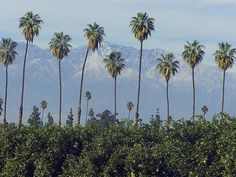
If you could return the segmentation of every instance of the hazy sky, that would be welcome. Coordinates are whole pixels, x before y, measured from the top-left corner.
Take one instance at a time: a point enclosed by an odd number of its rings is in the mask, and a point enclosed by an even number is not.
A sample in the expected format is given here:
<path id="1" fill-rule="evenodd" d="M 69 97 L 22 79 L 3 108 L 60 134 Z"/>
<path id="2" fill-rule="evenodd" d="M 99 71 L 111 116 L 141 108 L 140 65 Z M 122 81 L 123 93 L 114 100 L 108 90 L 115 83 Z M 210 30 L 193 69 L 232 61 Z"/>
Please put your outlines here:
<path id="1" fill-rule="evenodd" d="M 0 38 L 10 36 L 15 40 L 19 41 L 23 40 L 18 24 L 19 18 L 24 15 L 27 11 L 31 11 L 39 13 L 44 22 L 40 35 L 35 40 L 35 44 L 45 48 L 50 40 L 53 33 L 59 31 L 63 31 L 68 34 L 73 38 L 73 47 L 85 45 L 86 41 L 83 37 L 83 30 L 88 23 L 96 22 L 105 28 L 106 37 L 105 40 L 116 44 L 136 47 L 140 47 L 130 31 L 129 23 L 132 16 L 135 16 L 137 12 L 147 12 L 149 16 L 155 18 L 155 23 L 156 29 L 151 38 L 143 44 L 145 48 L 161 48 L 168 51 L 179 53 L 183 50 L 183 46 L 187 40 L 197 39 L 206 46 L 207 56 L 205 62 L 210 63 L 214 60 L 211 55 L 217 47 L 217 42 L 226 41 L 236 46 L 236 0 L 19 0 L 1 0 L 0 23 Z"/>

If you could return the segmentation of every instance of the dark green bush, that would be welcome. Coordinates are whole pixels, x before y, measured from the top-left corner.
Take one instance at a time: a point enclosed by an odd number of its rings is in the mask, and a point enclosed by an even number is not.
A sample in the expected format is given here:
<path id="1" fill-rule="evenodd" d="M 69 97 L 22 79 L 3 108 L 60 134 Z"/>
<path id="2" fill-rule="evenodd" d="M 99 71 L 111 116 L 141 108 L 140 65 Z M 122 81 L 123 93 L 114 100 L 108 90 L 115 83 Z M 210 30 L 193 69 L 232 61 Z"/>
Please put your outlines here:
<path id="1" fill-rule="evenodd" d="M 22 176 L 34 176 L 41 177 L 50 176 L 54 177 L 83 176 L 103 177 L 118 176 L 174 176 L 178 177 L 197 176 L 236 176 L 236 120 L 228 115 L 220 116 L 216 114 L 211 121 L 207 121 L 201 118 L 193 122 L 181 120 L 177 121 L 173 121 L 170 127 L 163 125 L 160 120 L 152 119 L 149 124 L 142 124 L 138 127 L 133 125 L 128 121 L 124 121 L 104 127 L 95 122 L 88 122 L 85 127 L 78 126 L 74 127 L 68 126 L 62 127 L 55 125 L 47 125 L 43 127 L 37 127 L 33 126 L 18 128 L 14 126 L 10 126 L 5 130 L 1 130 L 0 135 L 0 176 L 5 177 Z"/>

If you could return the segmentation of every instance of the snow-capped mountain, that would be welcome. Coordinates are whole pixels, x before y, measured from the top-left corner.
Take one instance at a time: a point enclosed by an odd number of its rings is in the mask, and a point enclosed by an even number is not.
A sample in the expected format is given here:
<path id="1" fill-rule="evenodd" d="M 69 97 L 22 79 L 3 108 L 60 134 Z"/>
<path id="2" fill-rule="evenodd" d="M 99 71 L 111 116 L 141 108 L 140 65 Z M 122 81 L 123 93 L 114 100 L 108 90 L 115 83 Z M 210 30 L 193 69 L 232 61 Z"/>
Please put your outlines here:
<path id="1" fill-rule="evenodd" d="M 120 51 L 125 61 L 126 68 L 118 78 L 117 88 L 118 100 L 118 108 L 119 118 L 126 117 L 127 113 L 126 103 L 129 101 L 136 103 L 137 88 L 137 81 L 139 54 L 139 50 L 131 47 L 126 47 L 104 42 L 98 51 L 90 52 L 86 65 L 84 83 L 84 94 L 88 89 L 92 94 L 92 98 L 88 106 L 93 108 L 96 113 L 101 112 L 106 109 L 113 110 L 113 82 L 104 68 L 103 57 L 112 51 Z M 39 106 L 42 99 L 48 100 L 48 107 L 46 111 L 52 112 L 57 122 L 58 102 L 59 97 L 58 92 L 58 63 L 56 59 L 52 57 L 48 49 L 42 49 L 34 45 L 30 45 L 26 66 L 25 99 L 24 103 L 25 117 L 24 122 L 32 111 L 33 104 Z M 141 117 L 146 122 L 152 113 L 153 115 L 158 107 L 163 118 L 166 114 L 165 81 L 155 70 L 156 60 L 162 54 L 167 52 L 160 49 L 143 50 L 143 57 L 141 89 L 141 101 L 140 105 Z M 196 112 L 200 115 L 201 105 L 207 105 L 209 109 L 209 115 L 219 112 L 220 108 L 222 72 L 215 66 L 202 63 L 196 67 Z M 73 108 L 74 114 L 76 116 L 79 91 L 81 70 L 86 50 L 86 46 L 72 49 L 69 56 L 63 59 L 62 64 L 63 94 L 63 116 L 65 120 L 70 108 Z M 180 55 L 175 56 L 180 62 L 180 66 L 179 73 L 170 79 L 170 108 L 173 118 L 178 119 L 183 117 L 188 118 L 191 116 L 192 92 L 191 72 L 188 66 L 182 60 Z M 15 62 L 9 68 L 9 86 L 8 109 L 8 118 L 12 121 L 17 121 L 20 98 L 23 59 L 25 47 L 25 43 L 18 43 L 18 55 Z M 234 106 L 236 95 L 236 75 L 232 72 L 227 72 L 226 79 L 226 86 L 225 111 L 234 114 Z M 0 79 L 1 85 L 0 89 L 1 97 L 4 96 L 5 75 L 3 65 L 0 71 L 2 77 Z M 83 101 L 83 110 L 85 109 L 85 98 Z M 85 110 L 81 116 L 84 118 Z M 132 111 L 133 117 L 135 110 Z"/>

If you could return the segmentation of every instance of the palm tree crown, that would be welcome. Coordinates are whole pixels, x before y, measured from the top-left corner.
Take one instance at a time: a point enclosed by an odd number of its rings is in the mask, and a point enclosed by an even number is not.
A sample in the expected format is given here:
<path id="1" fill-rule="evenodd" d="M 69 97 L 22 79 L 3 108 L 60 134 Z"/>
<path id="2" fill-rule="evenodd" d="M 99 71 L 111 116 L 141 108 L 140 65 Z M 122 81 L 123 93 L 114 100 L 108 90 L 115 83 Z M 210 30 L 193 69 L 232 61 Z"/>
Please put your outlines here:
<path id="1" fill-rule="evenodd" d="M 125 66 L 124 61 L 125 60 L 121 58 L 121 53 L 116 51 L 106 56 L 105 60 L 104 58 L 105 66 L 105 67 L 110 75 L 113 77 L 111 78 L 116 78 L 124 68 Z"/>
<path id="2" fill-rule="evenodd" d="M 214 54 L 215 57 L 215 61 L 219 68 L 223 70 L 227 70 L 227 69 L 232 67 L 235 59 L 236 59 L 235 55 L 236 53 L 236 49 L 231 47 L 231 45 L 227 43 L 223 43 L 223 42 L 218 44 L 219 48 Z"/>
<path id="3" fill-rule="evenodd" d="M 68 35 L 64 35 L 64 33 L 62 32 L 56 32 L 58 33 L 54 33 L 54 35 L 49 44 L 50 45 L 49 47 L 51 51 L 53 56 L 61 60 L 62 59 L 66 56 L 67 56 L 70 51 L 70 49 L 68 48 L 73 47 L 68 43 L 71 41 L 71 37 Z"/>
<path id="4" fill-rule="evenodd" d="M 154 29 L 154 18 L 150 18 L 145 11 L 145 13 L 138 12 L 140 13 L 137 13 L 137 17 L 132 17 L 130 24 L 131 28 L 132 26 L 132 32 L 134 33 L 135 39 L 136 37 L 139 41 L 143 41 L 147 39 L 150 34 L 151 37 L 151 31 L 155 30 Z"/>
<path id="5" fill-rule="evenodd" d="M 92 97 L 90 92 L 88 91 L 87 90 L 85 96 L 87 100 L 90 100 Z"/>
<path id="6" fill-rule="evenodd" d="M 128 103 L 127 101 L 127 107 L 128 111 L 131 111 L 133 109 L 134 105 L 130 100 Z"/>
<path id="7" fill-rule="evenodd" d="M 0 44 L 0 58 L 2 63 L 6 66 L 7 66 L 12 63 L 15 59 L 15 57 L 17 54 L 16 49 L 17 43 L 13 41 L 9 38 L 3 38 Z"/>
<path id="8" fill-rule="evenodd" d="M 24 35 L 26 41 L 33 42 L 34 36 L 37 36 L 39 33 L 40 28 L 41 28 L 40 24 L 43 23 L 43 22 L 40 17 L 39 14 L 33 14 L 33 12 L 31 11 L 29 12 L 27 12 L 24 17 L 21 17 L 20 20 L 19 27 L 22 28 L 23 28 L 23 30 L 22 34 Z"/>
<path id="9" fill-rule="evenodd" d="M 84 34 L 85 32 L 84 36 L 87 38 L 88 42 L 88 48 L 92 50 L 92 51 L 96 51 L 94 50 L 98 49 L 99 45 L 101 45 L 101 43 L 103 40 L 103 36 L 105 36 L 104 30 L 105 29 L 94 22 L 94 24 L 88 24 L 88 28 L 84 29 Z"/>
<path id="10" fill-rule="evenodd" d="M 200 44 L 197 40 L 195 40 L 191 43 L 187 41 L 187 45 L 184 46 L 184 52 L 182 54 L 184 61 L 192 68 L 193 68 L 202 61 L 203 57 L 204 57 L 205 53 L 203 49 L 204 47 L 205 49 L 205 46 Z"/>
<path id="11" fill-rule="evenodd" d="M 43 100 L 41 102 L 41 107 L 44 111 L 47 107 L 47 101 Z"/>
<path id="12" fill-rule="evenodd" d="M 201 107 L 201 110 L 203 114 L 206 114 L 208 111 L 208 107 L 205 105 Z"/>
<path id="13" fill-rule="evenodd" d="M 171 74 L 174 76 L 178 71 L 177 69 L 179 68 L 179 62 L 175 60 L 174 59 L 174 55 L 171 53 L 169 53 L 165 55 L 161 55 L 161 56 L 162 57 L 157 59 L 158 63 L 156 68 L 158 72 L 164 76 L 166 81 L 169 81 Z"/>

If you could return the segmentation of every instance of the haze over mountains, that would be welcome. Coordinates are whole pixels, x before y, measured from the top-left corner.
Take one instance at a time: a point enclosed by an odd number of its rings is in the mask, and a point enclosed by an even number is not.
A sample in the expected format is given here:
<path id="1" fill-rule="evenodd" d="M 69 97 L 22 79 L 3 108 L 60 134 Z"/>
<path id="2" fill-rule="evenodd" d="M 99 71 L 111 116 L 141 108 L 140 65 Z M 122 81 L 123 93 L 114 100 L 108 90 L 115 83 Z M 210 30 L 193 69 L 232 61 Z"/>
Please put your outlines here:
<path id="1" fill-rule="evenodd" d="M 120 51 L 125 60 L 126 68 L 117 79 L 117 90 L 118 98 L 117 106 L 118 118 L 127 117 L 127 111 L 126 102 L 131 101 L 136 104 L 139 50 L 131 47 L 119 46 L 105 41 L 97 52 L 90 52 L 85 71 L 84 86 L 84 93 L 88 90 L 93 94 L 89 106 L 93 108 L 96 114 L 107 109 L 113 111 L 113 81 L 109 76 L 104 67 L 103 59 L 106 54 L 112 51 Z M 58 68 L 58 62 L 51 54 L 48 49 L 43 49 L 31 44 L 29 51 L 26 68 L 26 76 L 24 114 L 24 121 L 26 121 L 32 111 L 33 105 L 39 106 L 42 99 L 48 100 L 48 107 L 46 111 L 52 113 L 57 123 L 59 93 Z M 143 59 L 141 89 L 141 100 L 140 107 L 141 118 L 146 122 L 158 107 L 162 118 L 165 118 L 166 114 L 165 82 L 162 76 L 155 72 L 156 60 L 160 55 L 165 53 L 166 51 L 159 49 L 152 49 L 143 51 Z M 196 110 L 197 114 L 201 114 L 201 106 L 206 104 L 209 109 L 208 117 L 214 113 L 218 113 L 220 109 L 221 95 L 221 86 L 222 72 L 215 66 L 202 63 L 196 67 Z M 62 63 L 63 95 L 63 107 L 62 116 L 64 123 L 71 107 L 76 118 L 80 81 L 81 70 L 86 50 L 86 46 L 72 49 L 69 56 L 65 58 Z M 190 68 L 182 61 L 181 55 L 175 55 L 180 62 L 180 66 L 179 73 L 170 79 L 170 113 L 174 119 L 186 118 L 190 118 L 192 107 L 192 85 Z M 19 54 L 16 60 L 9 68 L 9 87 L 8 110 L 8 118 L 10 122 L 14 121 L 18 121 L 18 115 L 20 100 L 20 92 L 22 76 L 22 70 L 23 58 L 25 47 L 25 43 L 19 43 L 17 50 Z M 226 78 L 225 103 L 225 111 L 234 115 L 235 114 L 236 82 L 236 75 L 232 72 L 227 72 Z M 1 97 L 4 97 L 5 75 L 3 66 L 1 66 L 0 72 L 2 77 L 0 79 L 1 86 L 0 89 Z M 85 98 L 83 97 L 82 123 L 85 117 Z M 134 109 L 131 114 L 134 118 Z"/>

